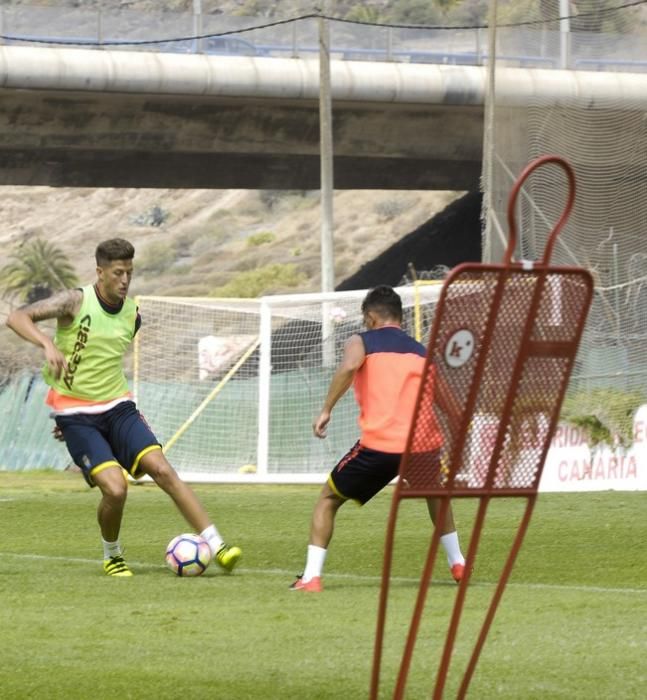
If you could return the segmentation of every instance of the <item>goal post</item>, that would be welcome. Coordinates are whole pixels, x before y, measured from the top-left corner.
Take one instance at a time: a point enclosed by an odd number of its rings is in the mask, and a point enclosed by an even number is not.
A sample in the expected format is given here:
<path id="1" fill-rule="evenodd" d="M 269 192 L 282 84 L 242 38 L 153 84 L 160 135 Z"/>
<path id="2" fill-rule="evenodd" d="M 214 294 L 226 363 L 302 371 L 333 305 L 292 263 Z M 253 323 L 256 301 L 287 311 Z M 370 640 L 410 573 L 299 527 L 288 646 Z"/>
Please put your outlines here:
<path id="1" fill-rule="evenodd" d="M 202 298 L 143 296 L 136 298 L 144 322 L 136 338 L 133 373 L 137 405 L 162 443 L 172 464 L 187 480 L 202 481 L 318 483 L 358 437 L 357 410 L 351 390 L 338 403 L 325 441 L 312 437 L 311 422 L 323 403 L 330 380 L 349 336 L 362 330 L 361 303 L 367 290 L 341 292 L 273 295 L 255 299 Z M 415 286 L 398 287 L 404 310 L 403 325 L 408 332 L 426 342 L 441 284 L 425 282 Z"/>
<path id="2" fill-rule="evenodd" d="M 139 409 L 150 424 L 178 471 L 200 473 L 210 469 L 223 470 L 235 459 L 240 461 L 239 466 L 253 462 L 255 454 L 258 349 L 258 303 L 254 300 L 222 300 L 216 305 L 209 298 L 176 298 L 152 296 L 139 296 L 137 301 L 143 322 L 135 340 L 133 387 Z M 249 431 L 240 435 L 235 446 L 226 433 L 233 422 L 249 426 Z M 218 444 L 218 452 L 211 450 L 211 444 Z"/>

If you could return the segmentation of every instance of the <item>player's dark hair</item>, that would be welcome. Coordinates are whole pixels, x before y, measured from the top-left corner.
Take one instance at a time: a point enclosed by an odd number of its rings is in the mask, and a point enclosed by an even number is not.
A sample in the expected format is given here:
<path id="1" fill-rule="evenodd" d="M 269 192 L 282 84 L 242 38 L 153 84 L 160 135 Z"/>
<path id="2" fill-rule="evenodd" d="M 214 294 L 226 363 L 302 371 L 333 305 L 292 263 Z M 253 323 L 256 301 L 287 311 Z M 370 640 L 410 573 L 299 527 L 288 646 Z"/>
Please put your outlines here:
<path id="1" fill-rule="evenodd" d="M 392 319 L 401 322 L 402 318 L 402 300 L 398 293 L 391 287 L 387 285 L 379 285 L 369 291 L 363 301 L 361 307 L 362 313 L 373 312 L 386 319 Z"/>
<path id="2" fill-rule="evenodd" d="M 107 265 L 116 260 L 132 260 L 135 254 L 135 250 L 132 244 L 127 240 L 119 238 L 114 238 L 102 242 L 96 247 L 95 256 L 97 266 L 102 267 Z"/>

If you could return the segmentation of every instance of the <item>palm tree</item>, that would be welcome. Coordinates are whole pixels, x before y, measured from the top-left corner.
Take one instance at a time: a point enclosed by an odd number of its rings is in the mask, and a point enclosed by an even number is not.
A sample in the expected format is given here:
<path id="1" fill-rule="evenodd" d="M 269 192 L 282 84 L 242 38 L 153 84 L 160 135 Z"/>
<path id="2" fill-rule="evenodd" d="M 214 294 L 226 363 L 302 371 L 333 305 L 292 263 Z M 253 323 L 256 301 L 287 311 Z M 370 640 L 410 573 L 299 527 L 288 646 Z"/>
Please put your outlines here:
<path id="1" fill-rule="evenodd" d="M 61 249 L 39 237 L 28 242 L 20 247 L 9 256 L 12 261 L 0 269 L 0 286 L 3 290 L 5 296 L 11 297 L 15 296 L 29 303 L 50 296 L 53 292 L 68 288 L 78 284 L 78 278 L 73 266 Z"/>

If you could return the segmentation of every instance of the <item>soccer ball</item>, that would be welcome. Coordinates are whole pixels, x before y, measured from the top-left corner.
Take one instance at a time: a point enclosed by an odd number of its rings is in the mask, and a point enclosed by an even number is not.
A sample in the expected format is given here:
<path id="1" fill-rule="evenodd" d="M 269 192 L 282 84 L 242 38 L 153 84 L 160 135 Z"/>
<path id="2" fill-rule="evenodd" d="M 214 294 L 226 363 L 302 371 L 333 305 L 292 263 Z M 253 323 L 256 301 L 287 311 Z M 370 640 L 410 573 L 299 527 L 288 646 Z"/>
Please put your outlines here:
<path id="1" fill-rule="evenodd" d="M 165 557 L 167 565 L 177 576 L 199 576 L 207 569 L 212 557 L 210 548 L 206 540 L 195 534 L 188 533 L 179 535 L 168 544 Z"/>

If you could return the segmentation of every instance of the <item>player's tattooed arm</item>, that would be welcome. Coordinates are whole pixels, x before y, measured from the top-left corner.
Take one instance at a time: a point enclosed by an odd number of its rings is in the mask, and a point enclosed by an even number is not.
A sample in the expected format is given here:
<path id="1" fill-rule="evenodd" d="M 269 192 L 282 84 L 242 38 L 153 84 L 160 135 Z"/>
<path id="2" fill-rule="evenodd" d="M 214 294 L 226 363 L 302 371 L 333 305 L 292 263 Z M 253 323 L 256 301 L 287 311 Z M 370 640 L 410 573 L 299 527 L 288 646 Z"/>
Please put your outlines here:
<path id="1" fill-rule="evenodd" d="M 67 368 L 65 357 L 55 345 L 52 339 L 37 326 L 38 321 L 57 318 L 59 325 L 68 325 L 73 319 L 81 306 L 83 291 L 78 290 L 66 290 L 50 297 L 12 311 L 6 321 L 7 326 L 24 339 L 43 348 L 46 361 L 53 375 L 58 378 Z"/>
<path id="2" fill-rule="evenodd" d="M 83 292 L 79 289 L 69 289 L 56 294 L 23 307 L 18 311 L 24 311 L 34 323 L 45 320 L 55 318 L 62 322 L 62 325 L 66 325 L 73 320 L 79 309 L 83 298 Z"/>

